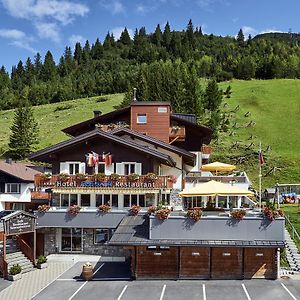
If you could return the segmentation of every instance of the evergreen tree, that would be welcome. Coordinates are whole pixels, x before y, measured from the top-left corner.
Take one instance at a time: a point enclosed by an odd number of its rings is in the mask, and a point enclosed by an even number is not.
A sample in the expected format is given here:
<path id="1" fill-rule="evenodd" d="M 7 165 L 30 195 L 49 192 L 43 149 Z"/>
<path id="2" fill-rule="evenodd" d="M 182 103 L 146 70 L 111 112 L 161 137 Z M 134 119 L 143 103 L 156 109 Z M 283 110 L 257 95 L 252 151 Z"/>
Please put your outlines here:
<path id="1" fill-rule="evenodd" d="M 164 29 L 163 36 L 162 35 L 163 39 L 163 46 L 165 46 L 168 50 L 169 48 L 172 37 L 171 31 L 170 27 L 169 22 L 167 22 Z"/>
<path id="2" fill-rule="evenodd" d="M 188 24 L 187 26 L 186 35 L 186 39 L 189 45 L 193 50 L 195 46 L 194 26 L 193 28 L 192 20 L 190 19 Z"/>
<path id="3" fill-rule="evenodd" d="M 10 135 L 9 144 L 10 153 L 13 158 L 19 159 L 23 159 L 27 157 L 34 149 L 34 145 L 38 143 L 38 129 L 37 124 L 34 118 L 32 109 L 27 99 L 28 95 L 28 89 L 27 91 L 23 91 L 22 98 L 19 105 L 15 111 L 13 123 L 10 129 L 11 131 Z"/>
<path id="4" fill-rule="evenodd" d="M 121 44 L 129 46 L 132 44 L 132 41 L 128 32 L 127 28 L 125 26 L 125 28 L 122 32 L 120 38 L 120 40 L 119 40 Z"/>
<path id="5" fill-rule="evenodd" d="M 47 51 L 44 62 L 42 70 L 42 77 L 44 81 L 49 81 L 56 77 L 56 66 L 51 52 L 49 51 Z"/>
<path id="6" fill-rule="evenodd" d="M 239 45 L 242 46 L 244 45 L 244 41 L 245 39 L 242 29 L 240 29 L 237 36 L 237 39 L 236 39 Z"/>
<path id="7" fill-rule="evenodd" d="M 156 46 L 160 47 L 162 43 L 162 32 L 159 24 L 158 24 L 152 37 L 152 41 Z"/>
<path id="8" fill-rule="evenodd" d="M 222 101 L 222 90 L 219 89 L 217 83 L 215 79 L 211 79 L 210 81 L 209 79 L 207 86 L 205 90 L 204 97 L 203 107 L 208 110 L 211 111 L 217 111 L 219 108 Z"/>
<path id="9" fill-rule="evenodd" d="M 83 56 L 82 48 L 80 42 L 77 42 L 75 45 L 74 55 L 74 59 L 78 66 L 79 65 L 82 63 L 82 54 Z"/>
<path id="10" fill-rule="evenodd" d="M 102 58 L 103 56 L 103 47 L 101 43 L 97 37 L 95 44 L 92 47 L 91 51 L 91 55 L 94 60 L 98 60 Z"/>
<path id="11" fill-rule="evenodd" d="M 41 74 L 43 65 L 40 53 L 37 53 L 34 58 L 34 66 L 35 74 L 38 80 L 39 79 L 41 78 Z"/>

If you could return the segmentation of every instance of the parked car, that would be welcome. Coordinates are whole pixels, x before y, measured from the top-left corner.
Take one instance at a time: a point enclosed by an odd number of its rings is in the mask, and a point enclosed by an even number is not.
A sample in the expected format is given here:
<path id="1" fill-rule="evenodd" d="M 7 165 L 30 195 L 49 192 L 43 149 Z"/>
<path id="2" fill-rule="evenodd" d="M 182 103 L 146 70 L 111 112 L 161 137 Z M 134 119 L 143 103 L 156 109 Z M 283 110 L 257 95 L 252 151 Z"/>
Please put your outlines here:
<path id="1" fill-rule="evenodd" d="M 16 211 L 14 210 L 2 210 L 4 211 L 0 211 L 0 219 L 1 219 L 6 216 Z"/>

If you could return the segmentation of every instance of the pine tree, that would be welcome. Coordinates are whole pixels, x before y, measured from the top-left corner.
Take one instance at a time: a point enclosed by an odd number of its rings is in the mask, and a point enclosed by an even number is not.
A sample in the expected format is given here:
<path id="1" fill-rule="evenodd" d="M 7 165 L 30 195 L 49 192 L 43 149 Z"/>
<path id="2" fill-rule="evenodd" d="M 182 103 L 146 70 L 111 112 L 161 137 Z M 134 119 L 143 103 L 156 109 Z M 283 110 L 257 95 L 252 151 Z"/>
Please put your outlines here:
<path id="1" fill-rule="evenodd" d="M 161 46 L 162 40 L 162 32 L 160 28 L 160 25 L 158 24 L 152 37 L 152 42 L 157 46 Z"/>
<path id="2" fill-rule="evenodd" d="M 12 125 L 10 129 L 11 131 L 10 135 L 9 144 L 10 153 L 13 158 L 19 159 L 23 159 L 29 155 L 34 148 L 34 145 L 38 143 L 38 129 L 37 124 L 34 118 L 32 109 L 27 99 L 28 97 L 28 90 L 24 89 L 22 93 L 22 99 L 19 104 L 15 111 L 14 120 Z"/>
<path id="3" fill-rule="evenodd" d="M 100 41 L 99 42 L 99 38 L 97 38 L 95 43 L 92 47 L 91 52 L 92 58 L 95 60 L 101 59 L 103 56 L 103 47 Z"/>
<path id="4" fill-rule="evenodd" d="M 215 79 L 210 79 L 212 80 L 209 80 L 208 84 L 205 90 L 204 98 L 204 102 L 203 105 L 205 109 L 212 111 L 217 111 L 219 108 L 222 101 L 222 90 L 219 89 L 217 83 Z"/>
<path id="5" fill-rule="evenodd" d="M 187 27 L 186 34 L 186 38 L 191 48 L 194 49 L 195 45 L 194 26 L 193 28 L 192 20 L 190 19 L 188 24 Z"/>
<path id="6" fill-rule="evenodd" d="M 121 44 L 129 46 L 132 44 L 132 41 L 128 32 L 127 28 L 125 26 L 125 28 L 122 32 L 119 40 Z"/>
<path id="7" fill-rule="evenodd" d="M 169 22 L 167 22 L 164 29 L 163 36 L 163 44 L 168 50 L 172 37 L 171 31 L 170 27 Z"/>
<path id="8" fill-rule="evenodd" d="M 42 70 L 42 77 L 44 81 L 49 81 L 53 79 L 56 75 L 56 66 L 53 57 L 52 53 L 49 51 L 48 50 L 45 56 L 44 64 Z"/>
<path id="9" fill-rule="evenodd" d="M 242 46 L 244 45 L 244 39 L 245 39 L 242 29 L 239 30 L 239 31 L 236 39 L 239 45 Z"/>

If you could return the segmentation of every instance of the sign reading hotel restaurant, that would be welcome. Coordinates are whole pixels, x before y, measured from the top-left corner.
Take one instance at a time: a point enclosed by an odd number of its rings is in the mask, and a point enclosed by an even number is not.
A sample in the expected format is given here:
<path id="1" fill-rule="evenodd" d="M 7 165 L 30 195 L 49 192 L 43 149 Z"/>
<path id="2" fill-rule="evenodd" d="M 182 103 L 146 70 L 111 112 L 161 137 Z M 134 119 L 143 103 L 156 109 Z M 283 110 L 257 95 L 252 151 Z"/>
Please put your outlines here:
<path id="1" fill-rule="evenodd" d="M 112 188 L 110 187 L 121 188 L 155 188 L 155 183 L 153 182 L 133 182 L 107 181 L 104 182 L 100 181 L 83 181 L 79 183 L 78 185 L 76 181 L 66 182 L 60 181 L 56 181 L 55 183 L 55 187 L 65 187 L 63 188 L 70 187 L 105 187 Z"/>
<path id="2" fill-rule="evenodd" d="M 35 231 L 35 217 L 33 216 L 28 215 L 21 212 L 22 213 L 13 216 L 4 220 L 4 224 L 5 234 L 8 235 L 20 234 L 27 233 Z"/>

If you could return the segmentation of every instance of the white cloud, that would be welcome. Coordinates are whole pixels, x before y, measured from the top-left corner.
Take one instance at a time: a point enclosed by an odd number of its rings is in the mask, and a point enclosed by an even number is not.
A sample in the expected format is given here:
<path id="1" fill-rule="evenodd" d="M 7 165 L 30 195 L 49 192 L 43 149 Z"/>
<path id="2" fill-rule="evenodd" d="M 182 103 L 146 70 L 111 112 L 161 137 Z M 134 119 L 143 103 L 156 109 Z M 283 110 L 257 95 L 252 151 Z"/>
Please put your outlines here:
<path id="1" fill-rule="evenodd" d="M 89 12 L 89 8 L 83 4 L 70 1 L 44 0 L 1 0 L 3 5 L 11 16 L 25 19 L 32 20 L 48 18 L 53 19 L 63 24 L 67 24 L 73 21 L 75 16 L 83 16 Z"/>
<path id="2" fill-rule="evenodd" d="M 38 32 L 39 37 L 43 39 L 49 39 L 55 42 L 55 43 L 59 43 L 61 40 L 59 29 L 58 25 L 55 23 L 46 23 L 38 22 L 40 23 L 36 23 L 35 26 Z"/>
<path id="3" fill-rule="evenodd" d="M 84 45 L 87 39 L 80 35 L 71 35 L 68 40 L 69 40 L 70 43 L 73 48 L 78 41 L 81 45 Z"/>
<path id="4" fill-rule="evenodd" d="M 122 2 L 118 0 L 104 0 L 100 1 L 100 3 L 101 7 L 102 6 L 109 11 L 114 15 L 120 14 L 124 14 L 126 11 L 126 9 Z"/>
<path id="5" fill-rule="evenodd" d="M 3 38 L 10 40 L 9 44 L 14 46 L 28 50 L 30 52 L 34 53 L 39 52 L 33 48 L 30 44 L 33 40 L 34 41 L 33 37 L 28 36 L 22 31 L 15 29 L 0 29 L 0 37 Z"/>
<path id="6" fill-rule="evenodd" d="M 282 33 L 284 32 L 276 29 L 266 29 L 261 31 L 260 30 L 259 34 L 270 33 Z"/>
<path id="7" fill-rule="evenodd" d="M 250 36 L 255 36 L 258 32 L 257 30 L 250 26 L 243 26 L 242 29 L 243 33 L 246 39 L 249 35 L 250 34 L 252 35 Z"/>
<path id="8" fill-rule="evenodd" d="M 120 37 L 122 32 L 124 31 L 125 27 L 118 27 L 114 28 L 110 31 L 113 33 L 115 40 L 118 40 Z M 131 38 L 132 39 L 134 35 L 134 33 L 132 29 L 128 29 L 127 27 L 127 30 Z"/>

